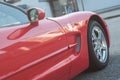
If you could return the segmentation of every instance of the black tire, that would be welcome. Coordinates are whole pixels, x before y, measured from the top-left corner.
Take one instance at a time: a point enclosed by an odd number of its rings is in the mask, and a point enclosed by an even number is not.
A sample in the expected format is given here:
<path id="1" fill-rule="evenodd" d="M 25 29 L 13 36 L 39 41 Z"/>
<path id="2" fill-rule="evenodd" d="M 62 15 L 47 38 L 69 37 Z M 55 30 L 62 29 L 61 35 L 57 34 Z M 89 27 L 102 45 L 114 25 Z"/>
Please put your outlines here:
<path id="1" fill-rule="evenodd" d="M 91 20 L 89 23 L 87 37 L 88 35 L 88 43 L 89 57 L 90 65 L 89 70 L 96 71 L 102 69 L 106 67 L 109 61 L 109 50 L 106 36 L 105 32 L 103 28 L 100 23 L 94 20 Z M 104 49 L 101 49 L 102 48 Z"/>

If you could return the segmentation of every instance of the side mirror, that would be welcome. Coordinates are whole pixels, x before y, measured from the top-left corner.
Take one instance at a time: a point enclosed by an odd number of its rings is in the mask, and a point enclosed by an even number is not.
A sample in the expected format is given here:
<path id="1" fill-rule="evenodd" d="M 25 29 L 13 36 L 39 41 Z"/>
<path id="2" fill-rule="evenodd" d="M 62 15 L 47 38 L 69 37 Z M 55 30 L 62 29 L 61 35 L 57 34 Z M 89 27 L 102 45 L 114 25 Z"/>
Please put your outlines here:
<path id="1" fill-rule="evenodd" d="M 36 22 L 45 18 L 45 12 L 44 11 L 40 9 L 32 8 L 33 9 L 29 9 L 27 12 L 28 18 L 30 21 L 31 22 Z"/>

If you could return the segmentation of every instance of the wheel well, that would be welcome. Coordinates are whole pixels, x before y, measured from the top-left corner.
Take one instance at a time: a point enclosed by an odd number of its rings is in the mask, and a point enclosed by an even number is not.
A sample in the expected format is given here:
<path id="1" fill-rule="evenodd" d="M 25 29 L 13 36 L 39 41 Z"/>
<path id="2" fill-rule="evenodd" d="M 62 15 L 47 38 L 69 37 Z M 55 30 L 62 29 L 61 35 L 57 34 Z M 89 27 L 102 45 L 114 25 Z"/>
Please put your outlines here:
<path id="1" fill-rule="evenodd" d="M 110 47 L 110 44 L 109 33 L 108 34 L 107 24 L 101 19 L 102 18 L 97 15 L 93 15 L 93 17 L 92 15 L 89 21 L 94 20 L 100 23 L 103 28 L 105 32 L 106 33 L 108 46 Z"/>
<path id="2" fill-rule="evenodd" d="M 103 27 L 104 25 L 103 29 L 106 25 L 103 21 L 99 16 L 94 15 L 89 19 L 91 20 L 95 20 L 99 22 Z"/>

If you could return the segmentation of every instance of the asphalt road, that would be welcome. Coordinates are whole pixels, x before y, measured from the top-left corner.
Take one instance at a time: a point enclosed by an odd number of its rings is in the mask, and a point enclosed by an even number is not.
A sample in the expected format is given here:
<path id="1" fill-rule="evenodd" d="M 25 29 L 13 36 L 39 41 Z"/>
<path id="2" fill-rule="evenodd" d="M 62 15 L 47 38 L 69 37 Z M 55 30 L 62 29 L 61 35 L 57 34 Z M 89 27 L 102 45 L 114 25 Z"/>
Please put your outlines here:
<path id="1" fill-rule="evenodd" d="M 108 24 L 111 38 L 111 42 L 110 53 L 110 60 L 108 66 L 104 69 L 100 71 L 94 72 L 84 72 L 81 74 L 80 74 L 73 79 L 74 80 L 120 80 L 120 17 L 116 17 L 118 18 L 114 18 L 106 20 L 105 20 L 107 23 Z"/>

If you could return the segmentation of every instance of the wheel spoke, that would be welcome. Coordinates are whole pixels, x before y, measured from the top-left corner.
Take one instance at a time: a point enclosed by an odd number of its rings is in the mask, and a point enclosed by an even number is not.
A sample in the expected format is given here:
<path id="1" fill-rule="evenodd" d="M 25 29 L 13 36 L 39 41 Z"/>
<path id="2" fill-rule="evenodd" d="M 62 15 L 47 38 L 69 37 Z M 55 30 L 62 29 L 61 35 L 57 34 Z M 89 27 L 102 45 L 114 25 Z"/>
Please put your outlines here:
<path id="1" fill-rule="evenodd" d="M 101 48 L 102 50 L 106 50 L 106 46 L 102 45 Z"/>
<path id="2" fill-rule="evenodd" d="M 98 39 L 101 40 L 102 40 L 102 32 L 100 31 L 98 31 Z"/>
<path id="3" fill-rule="evenodd" d="M 99 50 L 97 50 L 97 56 L 98 54 L 100 61 L 102 57 L 101 51 Z"/>
<path id="4" fill-rule="evenodd" d="M 94 51 L 97 51 L 98 47 L 97 44 L 93 44 L 96 45 L 94 47 Z"/>
<path id="5" fill-rule="evenodd" d="M 92 31 L 92 39 L 94 52 L 96 53 L 96 56 L 99 61 L 103 63 L 106 61 L 108 55 L 107 54 L 107 43 L 104 35 L 102 31 L 99 27 L 95 26 Z"/>
<path id="6" fill-rule="evenodd" d="M 93 40 L 96 40 L 97 38 L 96 33 L 95 35 L 95 31 L 93 31 L 92 34 Z"/>

